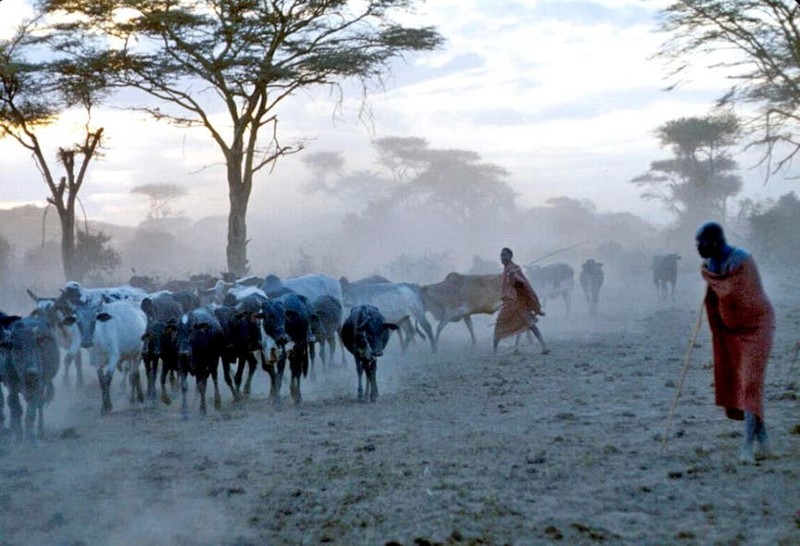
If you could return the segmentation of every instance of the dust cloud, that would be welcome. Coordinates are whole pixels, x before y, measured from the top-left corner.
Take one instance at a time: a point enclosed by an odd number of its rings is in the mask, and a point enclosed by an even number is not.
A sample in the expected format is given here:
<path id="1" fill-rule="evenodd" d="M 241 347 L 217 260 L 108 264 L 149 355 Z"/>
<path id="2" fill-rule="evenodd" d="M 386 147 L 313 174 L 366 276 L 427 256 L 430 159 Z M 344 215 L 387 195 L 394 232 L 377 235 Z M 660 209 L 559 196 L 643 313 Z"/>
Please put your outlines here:
<path id="1" fill-rule="evenodd" d="M 83 389 L 57 375 L 55 400 L 45 410 L 45 438 L 36 445 L 17 445 L 1 436 L 0 544 L 45 544 L 142 543 L 179 545 L 458 543 L 481 544 L 608 541 L 612 543 L 675 542 L 686 537 L 719 542 L 790 543 L 799 537 L 789 508 L 798 506 L 798 492 L 784 486 L 797 481 L 798 436 L 791 436 L 793 383 L 786 381 L 793 340 L 788 329 L 800 297 L 780 269 L 761 267 L 769 292 L 790 295 L 778 301 L 779 331 L 767 404 L 777 457 L 753 468 L 733 467 L 739 427 L 721 418 L 710 397 L 709 337 L 702 333 L 669 452 L 659 452 L 664 423 L 704 287 L 691 237 L 653 226 L 628 213 L 598 213 L 590 203 L 565 198 L 534 208 L 499 211 L 491 217 L 457 220 L 428 209 L 375 211 L 297 220 L 262 217 L 253 210 L 248 219 L 250 273 L 285 277 L 315 272 L 353 280 L 377 273 L 397 282 L 436 283 L 452 270 L 467 273 L 500 272 L 499 249 L 511 246 L 520 265 L 566 263 L 576 271 L 570 311 L 560 299 L 547 300 L 539 326 L 553 353 L 543 357 L 535 340 L 504 340 L 496 357 L 491 350 L 492 316 L 475 316 L 476 346 L 472 346 L 464 323 L 447 324 L 437 354 L 419 337 L 405 353 L 394 335 L 378 366 L 379 399 L 375 404 L 358 404 L 353 357 L 338 350 L 328 370 L 317 360 L 312 377 L 302 379 L 303 403 L 295 408 L 285 390 L 282 407 L 268 403 L 269 377 L 257 369 L 251 400 L 236 404 L 220 376 L 223 410 L 199 417 L 197 394 L 190 388 L 190 419 L 182 421 L 175 393 L 172 406 L 128 404 L 127 388 L 116 377 L 112 389 L 115 412 L 101 418 L 99 386 L 93 370 L 85 363 Z M 122 260 L 116 270 L 87 279 L 87 284 L 125 284 L 134 273 L 163 281 L 224 272 L 225 218 L 147 222 L 135 228 L 101 225 Z M 0 224 L 0 229 L 14 244 L 14 256 L 3 275 L 0 310 L 27 315 L 33 306 L 24 289 L 52 297 L 63 284 L 57 244 L 51 239 L 42 246 L 35 226 Z M 653 254 L 681 253 L 675 300 L 659 298 L 650 267 Z M 598 315 L 591 318 L 577 279 L 582 263 L 591 257 L 605 265 Z M 733 506 L 737 482 L 757 487 L 760 510 L 753 526 L 741 522 L 742 505 Z"/>

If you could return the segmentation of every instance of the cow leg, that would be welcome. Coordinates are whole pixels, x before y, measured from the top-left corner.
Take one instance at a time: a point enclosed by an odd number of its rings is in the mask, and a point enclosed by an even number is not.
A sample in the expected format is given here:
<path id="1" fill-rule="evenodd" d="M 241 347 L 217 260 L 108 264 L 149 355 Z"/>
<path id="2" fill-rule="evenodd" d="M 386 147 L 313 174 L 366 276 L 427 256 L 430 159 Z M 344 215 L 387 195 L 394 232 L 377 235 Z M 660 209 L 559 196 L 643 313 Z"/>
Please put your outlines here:
<path id="1" fill-rule="evenodd" d="M 130 404 L 143 403 L 144 399 L 140 376 L 139 363 L 139 359 L 135 357 L 129 360 L 130 390 Z"/>
<path id="2" fill-rule="evenodd" d="M 469 333 L 471 338 L 471 342 L 473 346 L 477 345 L 477 340 L 474 331 L 473 323 L 470 315 L 466 315 L 463 319 L 464 322 L 467 327 Z M 440 323 L 440 327 L 439 332 L 443 327 L 444 323 Z M 437 334 L 437 344 L 438 342 L 438 332 Z"/>
<path id="3" fill-rule="evenodd" d="M 238 393 L 241 393 L 241 389 L 242 381 L 247 360 L 247 356 L 240 354 L 237 358 L 237 367 L 236 372 L 234 376 L 234 384 Z"/>
<path id="4" fill-rule="evenodd" d="M 277 362 L 274 389 L 275 387 L 275 394 L 274 403 L 278 406 L 280 403 L 280 392 L 282 388 L 282 383 L 285 371 L 287 360 L 289 357 L 285 348 L 283 348 Z"/>
<path id="5" fill-rule="evenodd" d="M 64 387 L 69 387 L 70 385 L 69 373 L 70 367 L 75 357 L 73 352 L 67 351 L 65 353 L 63 361 L 64 365 L 64 370 L 63 374 L 62 383 Z"/>
<path id="6" fill-rule="evenodd" d="M 166 383 L 167 377 L 171 371 L 171 367 L 167 367 L 166 362 L 162 365 L 161 377 L 160 375 L 161 393 L 161 399 L 164 404 L 169 405 L 171 404 L 171 399 L 167 391 L 166 387 Z"/>
<path id="7" fill-rule="evenodd" d="M 74 360 L 77 378 L 76 385 L 78 388 L 82 388 L 84 385 L 84 381 L 82 367 L 82 361 L 83 361 L 81 348 L 79 348 L 74 354 Z"/>
<path id="8" fill-rule="evenodd" d="M 216 365 L 211 368 L 210 375 L 212 379 L 213 383 L 214 391 L 214 407 L 217 411 L 221 410 L 221 397 L 219 389 L 218 380 L 218 370 Z"/>
<path id="9" fill-rule="evenodd" d="M 562 293 L 562 296 L 565 304 L 566 314 L 567 315 L 571 314 L 570 313 L 571 301 L 571 296 L 568 290 Z"/>
<path id="10" fill-rule="evenodd" d="M 233 379 L 231 375 L 230 367 L 232 363 L 231 361 L 223 358 L 222 364 L 223 368 L 223 374 L 224 380 L 228 386 L 231 392 L 235 402 L 237 402 L 241 399 L 241 395 L 237 387 L 234 383 Z"/>
<path id="11" fill-rule="evenodd" d="M 5 430 L 5 398 L 3 390 L 2 383 L 0 383 L 0 437 Z"/>
<path id="12" fill-rule="evenodd" d="M 148 401 L 153 402 L 155 401 L 155 384 L 156 380 L 158 359 L 148 355 L 143 356 L 145 373 L 147 385 L 147 396 Z"/>
<path id="13" fill-rule="evenodd" d="M 296 344 L 294 349 L 289 354 L 289 361 L 291 377 L 290 384 L 290 392 L 295 404 L 301 404 L 302 398 L 300 388 L 300 382 L 303 371 L 304 364 L 307 366 L 308 353 L 304 349 L 301 344 Z"/>
<path id="14" fill-rule="evenodd" d="M 8 396 L 8 403 L 10 415 L 10 428 L 15 437 L 18 441 L 22 441 L 22 406 L 20 400 L 20 393 L 17 386 L 15 386 L 10 389 Z"/>
<path id="15" fill-rule="evenodd" d="M 440 335 L 443 330 L 448 323 L 447 321 L 442 320 L 438 322 L 438 323 L 436 331 L 434 335 L 435 341 L 438 347 L 438 345 Z"/>
<path id="16" fill-rule="evenodd" d="M 357 396 L 359 402 L 364 401 L 364 391 L 362 385 L 362 380 L 363 366 L 359 357 L 355 358 L 356 365 L 356 369 L 358 380 L 358 385 Z"/>
<path id="17" fill-rule="evenodd" d="M 34 426 L 36 419 L 37 410 L 39 406 L 38 397 L 36 396 L 38 376 L 34 374 L 25 374 L 23 382 L 23 395 L 26 403 L 25 414 L 25 428 L 24 433 L 27 440 L 31 441 L 35 439 Z"/>
<path id="18" fill-rule="evenodd" d="M 197 388 L 200 398 L 200 414 L 203 416 L 207 415 L 206 400 L 207 379 L 208 379 L 206 371 L 199 371 L 196 378 Z"/>
<path id="19" fill-rule="evenodd" d="M 533 324 L 530 329 L 536 337 L 542 347 L 542 354 L 549 354 L 550 350 L 537 326 Z"/>
<path id="20" fill-rule="evenodd" d="M 247 355 L 248 371 L 248 376 L 246 380 L 243 392 L 245 398 L 249 398 L 251 391 L 251 385 L 254 374 L 257 367 L 257 360 L 254 354 L 252 352 Z"/>
<path id="21" fill-rule="evenodd" d="M 110 391 L 111 375 L 106 372 L 104 367 L 98 367 L 97 372 L 98 380 L 100 384 L 101 388 L 102 405 L 101 406 L 101 415 L 106 415 L 111 413 L 112 409 L 112 405 L 110 397 Z"/>
<path id="22" fill-rule="evenodd" d="M 310 371 L 310 378 L 312 381 L 316 381 L 315 365 L 316 355 L 316 351 L 315 342 L 309 342 L 307 345 L 307 349 L 309 357 L 310 365 L 309 367 Z"/>
<path id="23" fill-rule="evenodd" d="M 369 379 L 369 384 L 371 385 L 370 394 L 370 402 L 376 402 L 378 395 L 378 391 L 376 375 L 377 371 L 377 361 L 370 362 Z"/>
<path id="24" fill-rule="evenodd" d="M 418 317 L 418 321 L 426 335 L 427 335 L 431 345 L 431 349 L 434 354 L 437 349 L 436 337 L 433 332 L 433 330 L 424 313 Z"/>
<path id="25" fill-rule="evenodd" d="M 187 400 L 188 386 L 188 372 L 185 370 L 181 370 L 179 374 L 180 375 L 181 401 L 181 415 L 183 420 L 188 420 L 188 404 Z"/>

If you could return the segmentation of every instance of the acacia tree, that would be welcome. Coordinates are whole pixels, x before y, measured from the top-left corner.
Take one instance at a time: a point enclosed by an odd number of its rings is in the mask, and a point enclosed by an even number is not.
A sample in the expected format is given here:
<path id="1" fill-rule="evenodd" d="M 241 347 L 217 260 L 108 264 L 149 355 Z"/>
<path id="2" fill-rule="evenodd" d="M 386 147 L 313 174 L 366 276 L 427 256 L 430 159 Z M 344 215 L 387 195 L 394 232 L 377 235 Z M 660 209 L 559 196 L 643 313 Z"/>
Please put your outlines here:
<path id="1" fill-rule="evenodd" d="M 655 132 L 662 146 L 669 147 L 674 155 L 669 159 L 653 161 L 648 172 L 633 179 L 633 183 L 644 188 L 643 198 L 657 200 L 677 216 L 679 224 L 693 226 L 707 217 L 727 218 L 727 201 L 742 189 L 742 180 L 735 172 L 739 166 L 731 157 L 729 149 L 737 142 L 739 134 L 738 121 L 732 114 L 709 115 L 703 118 L 691 117 L 669 121 L 658 128 Z"/>
<path id="2" fill-rule="evenodd" d="M 515 193 L 504 179 L 509 173 L 502 167 L 481 161 L 480 154 L 467 150 L 429 148 L 427 140 L 417 137 L 386 137 L 373 141 L 380 169 L 347 173 L 332 181 L 312 188 L 318 191 L 326 191 L 346 201 L 365 202 L 366 213 L 382 214 L 390 208 L 402 205 L 433 208 L 451 215 L 454 220 L 465 223 L 501 212 L 515 211 Z M 330 154 L 339 160 L 313 163 L 315 180 L 330 176 L 331 172 L 319 173 L 325 165 L 335 165 L 337 172 L 341 172 L 344 162 L 339 154 Z"/>
<path id="3" fill-rule="evenodd" d="M 61 249 L 63 269 L 67 280 L 82 280 L 83 274 L 76 251 L 75 219 L 76 203 L 91 161 L 99 156 L 104 128 L 91 127 L 92 108 L 106 95 L 106 85 L 101 73 L 95 70 L 97 57 L 86 49 L 76 48 L 70 55 L 61 55 L 58 51 L 48 48 L 47 35 L 40 32 L 39 19 L 35 19 L 21 26 L 11 39 L 0 42 L 0 137 L 10 137 L 30 152 L 49 190 L 48 203 L 54 206 L 58 214 L 61 227 Z M 55 155 L 55 162 L 49 159 L 39 135 L 44 128 L 57 122 L 60 115 L 74 108 L 84 109 L 86 119 L 80 141 L 73 145 L 59 147 Z M 60 164 L 64 175 L 58 176 L 55 164 Z"/>
<path id="4" fill-rule="evenodd" d="M 132 0 L 97 2 L 79 0 L 44 0 L 47 11 L 71 15 L 67 23 L 61 24 L 65 48 L 77 46 L 76 35 L 84 42 L 111 37 L 114 44 L 122 44 L 113 53 L 110 67 L 119 77 L 119 84 L 133 87 L 160 101 L 160 105 L 140 107 L 151 115 L 184 127 L 201 127 L 206 129 L 224 157 L 229 199 L 227 262 L 230 271 L 241 274 L 247 271 L 247 243 L 246 214 L 255 174 L 282 156 L 302 149 L 302 142 L 290 146 L 279 141 L 277 106 L 301 89 L 322 85 L 339 87 L 344 80 L 358 81 L 366 97 L 371 82 L 380 82 L 392 60 L 406 52 L 436 49 L 443 40 L 433 28 L 409 28 L 393 22 L 393 12 L 413 7 L 414 0 L 367 0 L 356 2 L 341 0 Z M 225 123 L 215 121 L 214 115 L 222 111 L 226 116 Z"/>
<path id="5" fill-rule="evenodd" d="M 146 196 L 149 201 L 147 217 L 152 220 L 162 220 L 171 216 L 176 213 L 172 206 L 173 201 L 189 193 L 186 188 L 177 184 L 161 183 L 153 183 L 136 186 L 130 192 Z"/>
<path id="6" fill-rule="evenodd" d="M 754 135 L 753 144 L 765 146 L 764 160 L 769 164 L 768 173 L 773 174 L 785 166 L 800 150 L 800 44 L 800 9 L 796 0 L 683 0 L 674 2 L 662 11 L 662 30 L 671 36 L 661 47 L 660 55 L 669 60 L 674 70 L 672 77 L 682 76 L 687 68 L 703 59 L 710 59 L 710 69 L 723 71 L 734 82 L 726 94 L 719 99 L 720 104 L 739 103 L 754 106 L 758 109 L 748 124 Z M 785 145 L 777 155 L 778 145 Z"/>

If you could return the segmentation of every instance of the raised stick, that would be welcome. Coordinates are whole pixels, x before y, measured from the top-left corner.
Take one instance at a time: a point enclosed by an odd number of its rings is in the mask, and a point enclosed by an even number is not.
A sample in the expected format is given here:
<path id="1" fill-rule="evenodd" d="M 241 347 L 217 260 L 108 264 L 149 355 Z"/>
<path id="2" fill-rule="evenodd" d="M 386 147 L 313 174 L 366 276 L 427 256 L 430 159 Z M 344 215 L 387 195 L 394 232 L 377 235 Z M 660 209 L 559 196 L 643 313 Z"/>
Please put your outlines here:
<path id="1" fill-rule="evenodd" d="M 686 354 L 680 379 L 676 390 L 676 394 L 671 407 L 668 419 L 667 426 L 663 439 L 661 452 L 663 452 L 666 447 L 671 429 L 674 415 L 687 373 L 691 356 L 701 324 L 705 302 L 705 296 L 702 301 L 698 312 L 697 319 L 693 332 L 690 339 L 688 349 Z"/>

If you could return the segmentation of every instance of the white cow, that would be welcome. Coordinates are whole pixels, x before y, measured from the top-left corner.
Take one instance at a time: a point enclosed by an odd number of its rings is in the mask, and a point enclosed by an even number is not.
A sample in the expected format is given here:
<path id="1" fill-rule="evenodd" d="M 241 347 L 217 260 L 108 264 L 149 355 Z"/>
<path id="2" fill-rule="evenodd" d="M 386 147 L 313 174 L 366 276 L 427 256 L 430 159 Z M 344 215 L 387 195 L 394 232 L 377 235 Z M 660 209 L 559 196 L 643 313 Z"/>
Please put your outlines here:
<path id="1" fill-rule="evenodd" d="M 138 305 L 148 294 L 145 290 L 128 285 L 124 285 L 113 287 L 87 288 L 74 281 L 69 281 L 62 290 L 62 293 L 57 300 L 60 305 L 67 305 L 73 308 L 81 305 L 98 304 L 116 301 L 129 301 L 134 302 Z"/>
<path id="2" fill-rule="evenodd" d="M 134 303 L 126 301 L 83 305 L 76 308 L 74 314 L 64 319 L 63 323 L 68 325 L 77 323 L 81 336 L 81 346 L 90 350 L 92 365 L 96 368 L 103 398 L 101 414 L 111 413 L 110 385 L 116 368 L 128 363 L 131 382 L 131 402 L 144 400 L 139 374 L 139 366 L 142 350 L 142 337 L 146 331 L 147 321 L 145 313 Z"/>
<path id="3" fill-rule="evenodd" d="M 432 328 L 425 315 L 425 310 L 419 289 L 411 285 L 403 283 L 376 283 L 372 284 L 350 283 L 343 277 L 340 281 L 343 295 L 345 314 L 349 314 L 350 309 L 358 305 L 371 305 L 378 308 L 386 323 L 394 324 L 401 328 L 405 335 L 401 340 L 402 349 L 405 350 L 414 334 L 416 323 L 420 325 L 430 341 L 432 350 L 436 351 L 435 340 Z"/>

